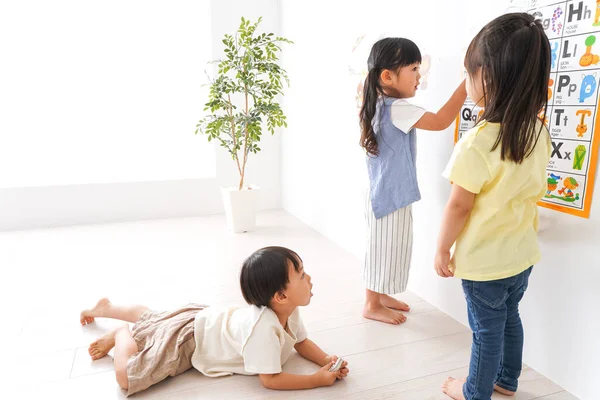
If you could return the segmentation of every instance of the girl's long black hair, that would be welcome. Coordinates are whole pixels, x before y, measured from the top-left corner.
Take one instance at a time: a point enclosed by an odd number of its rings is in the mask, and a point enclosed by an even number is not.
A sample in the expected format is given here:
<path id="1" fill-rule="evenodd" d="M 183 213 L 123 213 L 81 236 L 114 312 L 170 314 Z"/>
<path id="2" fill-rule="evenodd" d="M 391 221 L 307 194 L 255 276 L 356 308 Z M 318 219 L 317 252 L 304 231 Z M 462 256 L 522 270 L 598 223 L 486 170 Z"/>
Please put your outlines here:
<path id="1" fill-rule="evenodd" d="M 549 41 L 540 23 L 527 13 L 514 13 L 503 15 L 488 23 L 475 37 L 470 44 L 465 57 L 465 66 L 471 78 L 481 68 L 482 87 L 484 88 L 484 110 L 480 119 L 501 124 L 498 138 L 491 150 L 495 150 L 500 145 L 501 160 L 507 159 L 519 164 L 532 153 L 543 129 L 543 124 L 539 122 L 538 114 L 542 111 L 545 117 L 547 110 L 548 86 L 551 62 L 551 51 Z M 476 102 L 481 99 L 471 99 Z"/>
<path id="2" fill-rule="evenodd" d="M 372 47 L 368 61 L 368 74 L 365 80 L 363 90 L 363 100 L 360 112 L 360 119 L 361 133 L 360 144 L 365 150 L 368 155 L 377 156 L 379 153 L 376 139 L 374 129 L 372 125 L 377 109 L 377 102 L 379 97 L 384 95 L 380 82 L 380 75 L 383 70 L 389 70 L 394 72 L 398 72 L 400 68 L 414 64 L 422 61 L 420 50 L 415 43 L 408 39 L 402 38 L 384 38 L 375 43 Z"/>

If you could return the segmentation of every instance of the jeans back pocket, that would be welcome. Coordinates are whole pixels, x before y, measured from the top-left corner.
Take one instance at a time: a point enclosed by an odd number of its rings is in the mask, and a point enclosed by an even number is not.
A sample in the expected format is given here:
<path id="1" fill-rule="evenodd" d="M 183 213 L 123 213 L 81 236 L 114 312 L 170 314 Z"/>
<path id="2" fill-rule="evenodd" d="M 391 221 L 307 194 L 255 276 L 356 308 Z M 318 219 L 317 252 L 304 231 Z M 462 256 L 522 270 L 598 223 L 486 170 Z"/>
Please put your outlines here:
<path id="1" fill-rule="evenodd" d="M 488 281 L 486 282 L 472 281 L 472 289 L 473 297 L 492 309 L 496 309 L 505 304 L 505 303 L 509 296 L 509 292 L 507 287 L 503 282 L 495 281 Z"/>

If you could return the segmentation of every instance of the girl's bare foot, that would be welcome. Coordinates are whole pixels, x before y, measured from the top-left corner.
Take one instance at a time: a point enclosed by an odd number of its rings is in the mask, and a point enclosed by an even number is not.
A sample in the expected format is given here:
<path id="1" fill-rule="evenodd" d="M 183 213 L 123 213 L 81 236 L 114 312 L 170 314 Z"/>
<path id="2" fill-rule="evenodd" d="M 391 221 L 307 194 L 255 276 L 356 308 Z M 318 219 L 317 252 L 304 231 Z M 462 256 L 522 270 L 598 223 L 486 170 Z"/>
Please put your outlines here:
<path id="1" fill-rule="evenodd" d="M 363 317 L 374 320 L 396 325 L 400 324 L 406 321 L 406 316 L 398 312 L 386 307 L 381 304 L 366 303 L 363 312 Z"/>
<path id="2" fill-rule="evenodd" d="M 502 388 L 497 385 L 494 385 L 494 390 L 501 394 L 508 396 L 514 396 L 515 394 L 515 392 Z"/>
<path id="3" fill-rule="evenodd" d="M 104 312 L 111 304 L 108 298 L 101 298 L 97 303 L 92 309 L 88 309 L 81 312 L 80 317 L 80 321 L 82 326 L 90 323 L 95 321 L 95 317 L 101 317 L 104 313 Z"/>
<path id="4" fill-rule="evenodd" d="M 442 384 L 442 392 L 448 396 L 455 400 L 465 400 L 463 393 L 463 387 L 466 381 L 464 380 L 458 380 L 451 377 L 447 377 L 449 378 Z"/>
<path id="5" fill-rule="evenodd" d="M 393 309 L 407 312 L 410 311 L 410 307 L 405 303 L 399 300 L 398 300 L 391 296 L 385 294 L 381 294 L 381 302 L 385 307 Z"/>
<path id="6" fill-rule="evenodd" d="M 88 349 L 88 352 L 92 359 L 93 360 L 97 360 L 107 355 L 110 350 L 115 346 L 115 339 L 116 333 L 118 329 L 128 329 L 128 325 L 124 325 L 124 326 L 113 330 L 91 343 Z"/>

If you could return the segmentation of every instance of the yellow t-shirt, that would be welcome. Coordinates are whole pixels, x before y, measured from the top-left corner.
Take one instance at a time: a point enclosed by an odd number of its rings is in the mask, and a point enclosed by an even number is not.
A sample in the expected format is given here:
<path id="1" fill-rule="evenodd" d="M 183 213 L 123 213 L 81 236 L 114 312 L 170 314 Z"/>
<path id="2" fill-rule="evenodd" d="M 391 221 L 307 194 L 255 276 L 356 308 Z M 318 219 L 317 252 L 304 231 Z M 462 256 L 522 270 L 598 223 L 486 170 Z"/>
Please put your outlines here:
<path id="1" fill-rule="evenodd" d="M 476 281 L 498 280 L 516 275 L 538 262 L 541 258 L 537 237 L 538 225 L 538 212 L 537 203 L 546 192 L 547 184 L 546 168 L 550 159 L 551 143 L 548 130 L 544 127 L 533 153 L 520 164 L 500 159 L 500 144 L 495 150 L 491 151 L 499 133 L 500 124 L 483 121 L 467 132 L 456 145 L 451 159 L 443 175 L 454 183 L 471 192 L 476 194 L 472 212 L 456 242 L 452 264 L 455 277 Z"/>

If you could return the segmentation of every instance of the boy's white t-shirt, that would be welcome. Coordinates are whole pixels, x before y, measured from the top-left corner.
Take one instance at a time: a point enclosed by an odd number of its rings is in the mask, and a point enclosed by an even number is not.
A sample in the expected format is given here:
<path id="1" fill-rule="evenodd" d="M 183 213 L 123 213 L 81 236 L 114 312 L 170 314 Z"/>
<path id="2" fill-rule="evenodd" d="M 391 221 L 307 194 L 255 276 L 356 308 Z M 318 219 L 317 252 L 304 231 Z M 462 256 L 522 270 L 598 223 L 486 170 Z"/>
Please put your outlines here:
<path id="1" fill-rule="evenodd" d="M 294 311 L 288 319 L 288 327 L 285 331 L 274 311 L 267 307 L 250 306 L 242 308 L 235 307 L 219 308 L 208 307 L 197 314 L 194 322 L 196 347 L 192 359 L 192 365 L 203 374 L 210 377 L 215 377 L 236 374 L 252 375 L 257 374 L 274 374 L 282 372 L 282 366 L 292 353 L 295 344 L 304 341 L 307 337 L 307 333 L 300 316 L 298 308 Z"/>
<path id="2" fill-rule="evenodd" d="M 393 125 L 405 133 L 409 133 L 416 123 L 422 118 L 426 111 L 424 108 L 414 105 L 403 99 L 398 99 L 391 104 L 390 109 L 390 118 Z"/>

